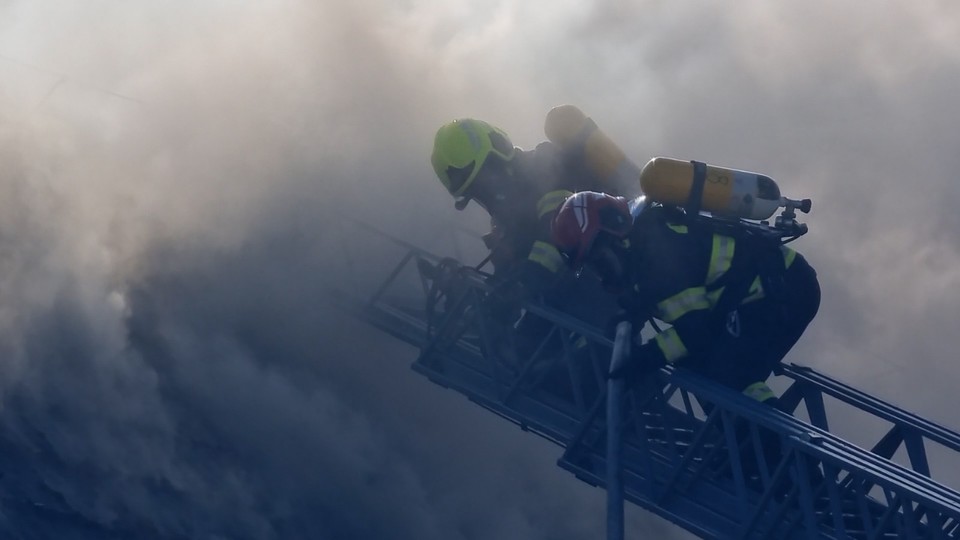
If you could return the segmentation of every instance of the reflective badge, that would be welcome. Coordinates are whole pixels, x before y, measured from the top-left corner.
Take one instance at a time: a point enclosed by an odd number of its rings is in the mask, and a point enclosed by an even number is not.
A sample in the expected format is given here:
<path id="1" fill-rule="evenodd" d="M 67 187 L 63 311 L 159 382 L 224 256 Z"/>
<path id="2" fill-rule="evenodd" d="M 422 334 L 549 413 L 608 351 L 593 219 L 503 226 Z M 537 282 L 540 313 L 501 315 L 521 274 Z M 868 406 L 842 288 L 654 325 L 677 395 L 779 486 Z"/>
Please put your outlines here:
<path id="1" fill-rule="evenodd" d="M 726 319 L 726 329 L 729 334 L 735 338 L 740 338 L 740 323 L 739 314 L 737 310 L 733 310 L 727 314 Z"/>

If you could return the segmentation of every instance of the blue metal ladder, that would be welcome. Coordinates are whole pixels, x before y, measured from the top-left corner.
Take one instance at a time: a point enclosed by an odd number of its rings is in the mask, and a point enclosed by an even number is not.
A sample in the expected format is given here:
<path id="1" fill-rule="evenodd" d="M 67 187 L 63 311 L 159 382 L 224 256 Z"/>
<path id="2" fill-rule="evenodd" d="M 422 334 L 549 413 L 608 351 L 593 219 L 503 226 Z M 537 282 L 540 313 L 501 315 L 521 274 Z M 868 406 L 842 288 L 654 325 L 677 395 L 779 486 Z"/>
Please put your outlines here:
<path id="1" fill-rule="evenodd" d="M 960 466 L 960 434 L 923 419 L 811 369 L 793 364 L 781 366 L 778 376 L 790 384 L 780 398 L 792 415 L 773 409 L 684 370 L 668 368 L 626 389 L 620 419 L 623 493 L 626 499 L 704 538 L 838 538 L 960 538 L 960 492 L 935 481 L 926 449 L 933 444 Z M 614 343 L 600 331 L 567 314 L 536 305 L 526 305 L 527 316 L 540 318 L 544 330 L 523 357 L 511 353 L 509 330 L 496 314 L 496 294 L 483 273 L 433 255 L 401 241 L 392 240 L 404 254 L 364 301 L 341 293 L 340 303 L 380 329 L 421 349 L 412 369 L 434 382 L 463 394 L 474 402 L 565 449 L 557 464 L 586 482 L 604 488 L 607 449 L 606 376 Z M 830 415 L 840 407 L 888 426 L 886 433 L 869 449 L 858 447 L 830 428 Z M 764 449 L 779 446 L 775 455 Z"/>

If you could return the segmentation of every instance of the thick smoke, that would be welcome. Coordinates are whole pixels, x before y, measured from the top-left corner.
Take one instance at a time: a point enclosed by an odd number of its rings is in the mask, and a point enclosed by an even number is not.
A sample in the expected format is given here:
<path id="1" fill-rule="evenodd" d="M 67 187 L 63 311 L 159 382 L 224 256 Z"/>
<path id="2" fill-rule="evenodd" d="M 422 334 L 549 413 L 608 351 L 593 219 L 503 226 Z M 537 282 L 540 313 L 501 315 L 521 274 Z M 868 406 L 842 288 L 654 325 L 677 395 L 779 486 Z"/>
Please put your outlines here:
<path id="1" fill-rule="evenodd" d="M 407 367 L 415 352 L 332 309 L 326 293 L 349 284 L 338 260 L 347 248 L 363 253 L 362 237 L 341 237 L 340 217 L 362 218 L 394 230 L 426 231 L 431 222 L 410 222 L 411 208 L 437 207 L 437 216 L 451 215 L 450 202 L 427 178 L 426 153 L 438 113 L 430 110 L 434 97 L 420 94 L 434 68 L 414 50 L 392 50 L 403 36 L 385 36 L 406 24 L 398 13 L 395 27 L 369 18 L 371 5 L 348 8 L 191 6 L 121 7 L 106 3 L 36 7 L 19 3 L 6 7 L 4 63 L 3 189 L 2 363 L 4 510 L 0 526 L 7 537 L 250 538 L 569 538 L 593 536 L 601 522 L 601 495 L 555 469 L 556 449 L 526 437 L 412 374 Z"/>
<path id="2" fill-rule="evenodd" d="M 819 268 L 825 294 L 821 315 L 789 360 L 810 364 L 947 424 L 953 348 L 948 340 L 959 306 L 956 136 L 948 112 L 959 89 L 957 8 L 932 1 L 867 13 L 821 1 L 796 6 L 593 2 L 515 3 L 409 2 L 118 2 L 90 2 L 0 2 L 0 462 L 0 528 L 5 536 L 29 538 L 596 538 L 603 532 L 603 496 L 554 466 L 560 451 L 409 372 L 415 353 L 330 306 L 328 291 L 358 288 L 394 263 L 392 253 L 344 223 L 357 218 L 426 248 L 452 250 L 435 238 L 439 227 L 481 228 L 485 218 L 474 209 L 458 214 L 428 168 L 429 145 L 437 125 L 456 116 L 478 116 L 504 127 L 522 147 L 538 143 L 545 111 L 563 101 L 579 104 L 640 163 L 658 154 L 762 171 L 778 179 L 788 196 L 814 198 L 810 234 L 797 244 Z M 631 530 L 661 538 L 674 531 L 642 511 L 631 511 Z"/>

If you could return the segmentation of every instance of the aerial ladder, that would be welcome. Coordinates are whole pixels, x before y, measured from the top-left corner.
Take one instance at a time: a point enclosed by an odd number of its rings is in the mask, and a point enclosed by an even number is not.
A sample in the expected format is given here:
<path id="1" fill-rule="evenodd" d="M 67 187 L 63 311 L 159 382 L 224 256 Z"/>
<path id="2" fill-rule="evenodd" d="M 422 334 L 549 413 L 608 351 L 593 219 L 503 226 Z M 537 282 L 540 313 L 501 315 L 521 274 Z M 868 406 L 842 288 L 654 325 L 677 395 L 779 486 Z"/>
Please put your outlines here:
<path id="1" fill-rule="evenodd" d="M 460 393 L 481 406 L 562 448 L 558 465 L 591 485 L 608 488 L 609 514 L 615 518 L 620 497 L 670 521 L 700 537 L 715 539 L 960 539 L 960 494 L 941 479 L 960 469 L 960 434 L 805 366 L 782 363 L 773 378 L 784 388 L 780 395 L 785 411 L 775 410 L 686 370 L 667 367 L 641 381 L 615 385 L 608 376 L 611 366 L 629 345 L 633 330 L 621 328 L 617 338 L 568 314 L 534 303 L 525 305 L 526 315 L 542 322 L 538 339 L 518 355 L 498 310 L 498 291 L 484 271 L 435 255 L 363 224 L 349 233 L 373 235 L 396 251 L 391 266 L 357 263 L 354 254 L 344 254 L 353 264 L 352 275 L 374 281 L 338 294 L 338 302 L 377 328 L 420 349 L 411 367 L 430 381 Z M 874 443 L 854 444 L 849 424 L 879 426 L 881 435 Z M 762 450 L 773 439 L 781 449 L 775 457 Z M 932 462 L 948 464 L 935 471 Z"/>

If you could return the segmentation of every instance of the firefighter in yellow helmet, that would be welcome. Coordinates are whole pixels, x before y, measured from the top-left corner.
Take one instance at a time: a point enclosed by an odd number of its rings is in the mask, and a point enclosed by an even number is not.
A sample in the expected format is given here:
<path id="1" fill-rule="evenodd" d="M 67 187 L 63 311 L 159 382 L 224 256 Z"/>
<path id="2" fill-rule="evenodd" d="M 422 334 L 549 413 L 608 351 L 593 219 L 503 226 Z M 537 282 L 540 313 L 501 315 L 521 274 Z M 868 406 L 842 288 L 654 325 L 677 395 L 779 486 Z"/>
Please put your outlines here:
<path id="1" fill-rule="evenodd" d="M 601 188 L 599 181 L 580 160 L 548 141 L 539 144 L 534 150 L 526 151 L 516 147 L 504 131 L 482 120 L 463 118 L 445 124 L 436 132 L 431 159 L 434 170 L 443 185 L 454 198 L 456 208 L 462 210 L 472 201 L 482 207 L 491 217 L 491 232 L 484 237 L 497 277 L 521 283 L 529 293 L 537 294 L 549 288 L 564 267 L 562 258 L 550 240 L 550 222 L 563 201 L 575 191 Z"/>

